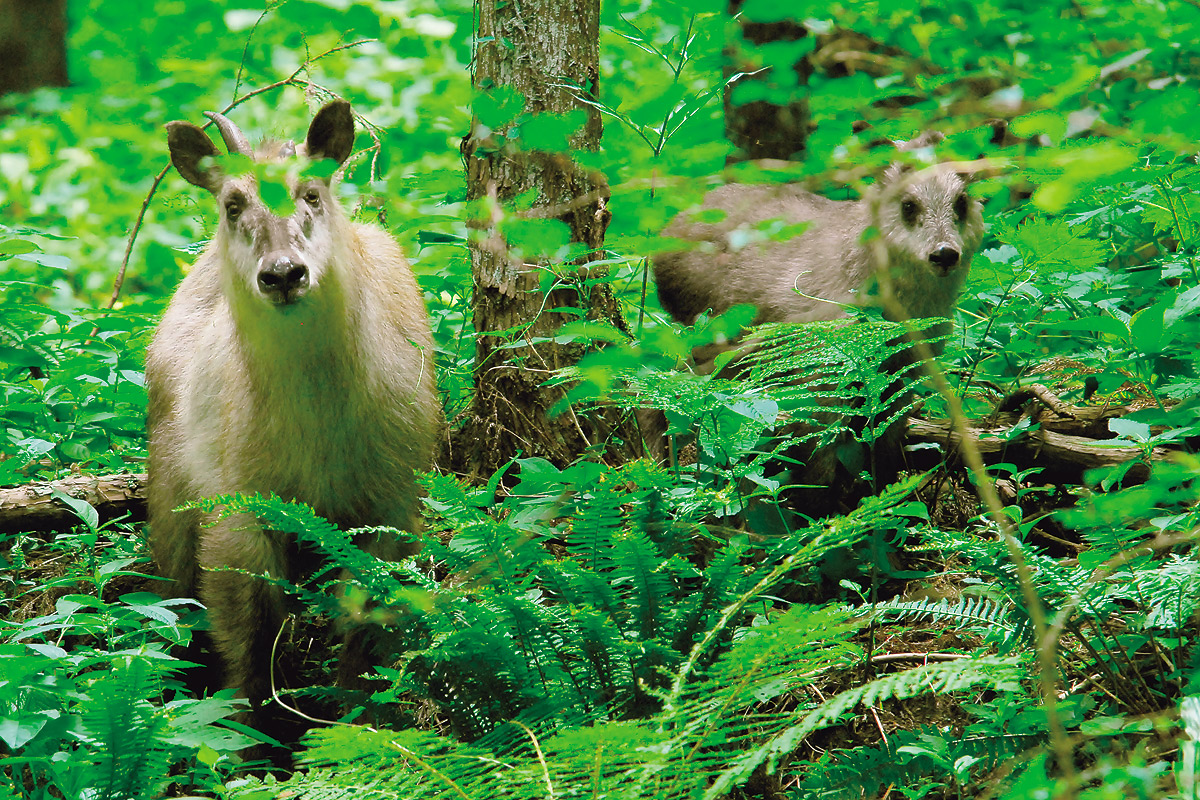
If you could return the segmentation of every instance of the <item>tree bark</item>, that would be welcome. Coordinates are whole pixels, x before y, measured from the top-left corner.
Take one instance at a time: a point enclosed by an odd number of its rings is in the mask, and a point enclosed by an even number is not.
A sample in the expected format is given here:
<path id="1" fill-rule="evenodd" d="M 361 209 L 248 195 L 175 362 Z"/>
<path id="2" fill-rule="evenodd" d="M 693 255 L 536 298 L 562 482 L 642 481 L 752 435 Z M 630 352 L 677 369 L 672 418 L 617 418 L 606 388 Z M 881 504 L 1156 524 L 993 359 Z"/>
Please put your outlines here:
<path id="1" fill-rule="evenodd" d="M 577 361 L 582 348 L 552 340 L 563 323 L 583 316 L 625 329 L 619 306 L 606 282 L 585 287 L 582 262 L 556 268 L 567 278 L 543 295 L 548 261 L 545 254 L 519 253 L 508 239 L 506 223 L 518 215 L 530 219 L 556 219 L 568 226 L 571 241 L 582 243 L 590 254 L 599 252 L 609 218 L 607 186 L 602 176 L 583 169 L 566 153 L 530 149 L 521 142 L 521 126 L 540 115 L 583 110 L 585 123 L 569 140 L 571 151 L 597 150 L 602 130 L 599 112 L 576 98 L 574 87 L 587 97 L 597 96 L 599 68 L 599 0 L 522 0 L 518 4 L 476 0 L 477 38 L 473 84 L 481 96 L 500 97 L 513 90 L 525 98 L 524 110 L 500 130 L 490 130 L 476 117 L 463 144 L 469 200 L 476 205 L 471 245 L 476 343 L 475 396 L 463 427 L 452 437 L 450 462 L 459 472 L 485 478 L 518 454 L 542 457 L 563 466 L 591 447 L 628 454 L 636 436 L 629 423 L 611 411 L 585 415 L 570 411 L 551 417 L 547 412 L 564 397 L 566 388 L 543 385 L 556 371 Z M 535 196 L 529 211 L 513 212 L 511 200 Z"/>
<path id="2" fill-rule="evenodd" d="M 68 82 L 66 41 L 67 0 L 0 0 L 0 95 L 15 92 L 27 92 L 42 86 L 66 86 Z"/>
<path id="3" fill-rule="evenodd" d="M 756 159 L 798 160 L 802 158 L 807 138 L 810 115 L 804 91 L 811 69 L 798 44 L 795 60 L 788 69 L 764 63 L 761 46 L 778 43 L 798 43 L 809 35 L 798 19 L 759 21 L 740 11 L 744 0 L 730 0 L 729 12 L 733 19 L 734 33 L 726 50 L 726 79 L 740 72 L 746 76 L 726 87 L 724 95 L 726 137 L 738 150 L 728 159 L 730 163 Z"/>

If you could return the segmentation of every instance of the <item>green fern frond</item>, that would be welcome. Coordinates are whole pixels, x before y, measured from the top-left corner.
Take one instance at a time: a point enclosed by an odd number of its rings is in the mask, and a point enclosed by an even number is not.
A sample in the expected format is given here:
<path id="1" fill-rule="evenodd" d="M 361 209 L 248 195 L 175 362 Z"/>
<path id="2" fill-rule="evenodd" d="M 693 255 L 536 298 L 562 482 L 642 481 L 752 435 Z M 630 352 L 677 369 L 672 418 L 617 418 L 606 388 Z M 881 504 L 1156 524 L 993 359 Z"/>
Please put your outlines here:
<path id="1" fill-rule="evenodd" d="M 289 789 L 302 798 L 346 798 L 354 800 L 411 798 L 420 797 L 424 800 L 474 800 L 480 798 L 509 796 L 511 784 L 527 780 L 527 772 L 501 761 L 491 751 L 466 745 L 423 731 L 375 731 L 358 727 L 331 727 L 311 732 L 307 737 L 310 747 L 301 756 L 301 761 L 309 767 L 333 767 L 334 773 L 319 773 L 313 787 L 305 787 L 305 779 L 289 783 Z M 318 788 L 328 793 L 313 793 Z"/>
<path id="2" fill-rule="evenodd" d="M 89 774 L 91 783 L 89 796 L 103 800 L 134 800 L 157 796 L 157 790 L 168 774 L 169 752 L 166 746 L 166 719 L 161 709 L 152 705 L 149 699 L 159 694 L 158 678 L 142 658 L 114 662 L 110 673 L 92 683 L 87 690 L 88 701 L 81 706 L 82 728 L 95 747 L 94 767 Z"/>
<path id="3" fill-rule="evenodd" d="M 598 573 L 568 560 L 553 565 L 543 570 L 540 576 L 542 586 L 559 602 L 576 606 L 591 607 L 614 617 L 621 615 L 621 597 L 603 573 Z"/>
<path id="4" fill-rule="evenodd" d="M 1138 569 L 1120 573 L 1106 584 L 1106 597 L 1111 600 L 1123 600 L 1133 603 L 1142 611 L 1140 625 L 1145 629 L 1177 631 L 1193 620 L 1200 605 L 1200 563 L 1190 556 L 1172 555 L 1154 569 Z"/>
<path id="5" fill-rule="evenodd" d="M 847 666 L 862 653 L 859 648 L 849 644 L 849 638 L 863 625 L 848 613 L 831 608 L 795 605 L 768 625 L 746 630 L 730 650 L 705 671 L 703 680 L 694 682 L 684 694 L 684 704 L 698 700 L 729 706 L 748 707 L 809 683 L 814 676 L 837 666 Z"/>
<path id="6" fill-rule="evenodd" d="M 898 323 L 880 322 L 852 324 L 842 321 L 763 325 L 752 332 L 754 345 L 738 363 L 748 384 L 766 389 L 795 423 L 809 421 L 817 424 L 802 435 L 802 440 L 813 439 L 818 446 L 828 445 L 841 435 L 849 434 L 870 443 L 911 411 L 917 400 L 905 394 L 907 386 L 917 380 L 919 366 L 908 353 L 910 345 L 905 339 L 908 328 Z M 912 321 L 916 329 L 928 329 L 945 321 L 937 318 Z M 848 409 L 853 409 L 853 417 L 862 420 L 862 426 L 849 424 Z M 930 337 L 931 342 L 945 340 L 945 335 Z M 840 409 L 838 414 L 830 414 L 831 409 Z"/>
<path id="7" fill-rule="evenodd" d="M 374 557 L 356 545 L 353 536 L 358 535 L 398 535 L 404 537 L 406 533 L 387 528 L 366 528 L 345 532 L 318 515 L 307 504 L 285 501 L 273 494 L 248 496 L 236 494 L 203 499 L 186 504 L 184 508 L 194 508 L 221 518 L 243 513 L 253 515 L 268 529 L 296 537 L 300 541 L 313 545 L 326 556 L 331 564 L 346 570 L 374 597 L 386 597 L 403 593 L 405 586 L 394 578 L 389 564 Z"/>
<path id="8" fill-rule="evenodd" d="M 619 628 L 613 621 L 611 616 L 586 609 L 572 609 L 568 615 L 568 624 L 574 634 L 573 638 L 578 655 L 591 677 L 590 683 L 596 690 L 595 707 L 588 711 L 593 711 L 603 704 L 610 704 L 619 699 L 620 693 L 634 682 L 631 660 L 623 656 L 626 645 Z M 589 685 L 581 681 L 581 685 Z"/>
<path id="9" fill-rule="evenodd" d="M 641 639 L 651 639 L 660 633 L 659 623 L 663 612 L 667 609 L 672 599 L 672 583 L 663 571 L 664 559 L 647 536 L 640 532 L 631 530 L 615 542 L 613 548 L 613 574 L 610 580 L 616 590 L 623 595 L 629 607 L 629 614 L 637 634 Z"/>
<path id="10" fill-rule="evenodd" d="M 679 623 L 674 635 L 673 646 L 680 652 L 689 652 L 710 625 L 714 623 L 721 611 L 737 597 L 747 591 L 749 577 L 743 568 L 742 562 L 748 546 L 743 544 L 729 543 L 704 570 L 701 587 L 681 600 L 679 608 Z"/>
<path id="11" fill-rule="evenodd" d="M 750 776 L 754 770 L 765 764 L 769 772 L 775 770 L 780 759 L 794 751 L 801 741 L 815 731 L 835 723 L 847 713 L 859 705 L 870 707 L 891 699 L 905 699 L 929 693 L 941 694 L 986 685 L 997 690 L 1018 691 L 1023 671 L 1017 658 L 980 657 L 927 665 L 885 676 L 837 695 L 804 716 L 800 722 L 785 729 L 766 742 L 743 755 L 713 783 L 705 794 L 706 800 L 713 800 Z"/>
<path id="12" fill-rule="evenodd" d="M 528 707 L 533 699 L 524 694 L 523 688 L 528 682 L 528 665 L 517 651 L 512 640 L 499 629 L 464 627 L 424 650 L 411 655 L 406 668 L 408 680 L 420 688 L 422 694 L 438 704 L 458 736 L 471 742 L 490 732 L 501 721 L 512 718 Z"/>
<path id="13" fill-rule="evenodd" d="M 537 565 L 549 557 L 542 544 L 544 537 L 519 529 L 501 521 L 485 520 L 464 526 L 446 546 L 430 541 L 425 556 L 446 564 L 447 568 L 468 571 L 477 585 L 488 585 L 496 592 L 520 592 L 528 585 L 530 575 Z"/>
<path id="14" fill-rule="evenodd" d="M 897 599 L 874 605 L 867 610 L 879 616 L 897 620 L 923 620 L 955 623 L 963 627 L 980 626 L 989 629 L 1000 629 L 1005 638 L 1030 636 L 1031 630 L 1026 619 L 1013 620 L 1012 609 L 986 599 L 965 597 L 953 602 L 944 598 L 936 601 L 928 600 L 906 601 Z"/>
<path id="15" fill-rule="evenodd" d="M 628 498 L 614 491 L 607 484 L 596 484 L 579 502 L 577 514 L 571 522 L 567 537 L 572 559 L 591 571 L 599 572 L 612 566 L 612 552 L 617 534 L 626 526 L 622 506 Z"/>
<path id="16" fill-rule="evenodd" d="M 487 516 L 482 509 L 490 503 L 490 498 L 486 496 L 484 489 L 468 486 L 465 482 L 450 475 L 432 472 L 417 474 L 418 481 L 427 494 L 423 499 L 426 506 L 433 512 L 431 516 L 444 522 L 446 527 L 455 530 L 485 520 Z"/>

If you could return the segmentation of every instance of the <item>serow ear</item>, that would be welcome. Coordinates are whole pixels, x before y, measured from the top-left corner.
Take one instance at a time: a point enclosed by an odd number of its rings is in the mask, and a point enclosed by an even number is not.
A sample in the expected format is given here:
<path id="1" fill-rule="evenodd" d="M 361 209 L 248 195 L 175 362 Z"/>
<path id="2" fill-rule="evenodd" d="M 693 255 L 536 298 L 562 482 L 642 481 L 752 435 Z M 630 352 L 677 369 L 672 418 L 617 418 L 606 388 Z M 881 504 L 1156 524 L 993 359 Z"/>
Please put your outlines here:
<path id="1" fill-rule="evenodd" d="M 935 146 L 943 141 L 945 137 L 940 131 L 932 130 L 923 132 L 911 139 L 906 141 L 898 141 L 894 143 L 897 149 L 901 151 L 912 151 Z"/>
<path id="2" fill-rule="evenodd" d="M 345 162 L 352 150 L 354 142 L 354 123 L 350 104 L 342 99 L 328 103 L 320 109 L 310 125 L 306 140 L 307 153 L 311 160 L 332 159 L 339 165 Z"/>
<path id="3" fill-rule="evenodd" d="M 982 176 L 981 175 L 979 170 L 963 170 L 955 170 L 955 173 L 960 180 L 965 184 L 971 184 Z"/>
<path id="4" fill-rule="evenodd" d="M 201 168 L 200 162 L 203 158 L 219 156 L 220 152 L 211 140 L 200 127 L 188 122 L 180 121 L 173 121 L 166 124 L 168 135 L 168 146 L 172 163 L 181 175 L 190 183 L 215 193 L 220 183 L 222 176 L 219 166 L 214 163 Z"/>

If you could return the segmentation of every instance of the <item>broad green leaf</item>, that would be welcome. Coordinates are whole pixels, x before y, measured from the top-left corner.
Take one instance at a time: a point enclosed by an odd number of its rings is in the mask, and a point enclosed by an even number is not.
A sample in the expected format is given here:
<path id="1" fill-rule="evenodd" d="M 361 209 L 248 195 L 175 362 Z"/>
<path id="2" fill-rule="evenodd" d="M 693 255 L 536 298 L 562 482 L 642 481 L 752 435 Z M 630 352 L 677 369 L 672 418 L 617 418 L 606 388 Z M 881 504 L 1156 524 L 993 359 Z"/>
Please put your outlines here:
<path id="1" fill-rule="evenodd" d="M 1129 330 L 1131 342 L 1134 347 L 1144 353 L 1151 354 L 1161 352 L 1171 339 L 1166 329 L 1164 318 L 1164 314 L 1170 303 L 1169 299 L 1137 312 L 1133 317 L 1129 325 Z"/>
<path id="2" fill-rule="evenodd" d="M 1099 333 L 1119 337 L 1127 340 L 1131 335 L 1128 327 L 1121 321 L 1113 317 L 1105 316 L 1097 316 L 1048 324 L 1040 327 L 1048 331 L 1085 331 Z"/>
<path id="3" fill-rule="evenodd" d="M 274 215 L 281 217 L 288 217 L 295 213 L 295 205 L 289 186 L 288 164 L 259 163 L 254 166 L 254 171 L 257 178 L 259 194 L 262 200 Z"/>
<path id="4" fill-rule="evenodd" d="M 1026 266 L 1041 271 L 1052 269 L 1066 269 L 1080 271 L 1094 267 L 1109 257 L 1103 243 L 1087 234 L 1082 225 L 1072 228 L 1063 220 L 1033 219 L 1017 228 L 1004 233 L 1005 241 L 1015 247 L 1020 254 Z"/>
<path id="5" fill-rule="evenodd" d="M 1151 437 L 1151 427 L 1147 424 L 1120 418 L 1113 418 L 1108 421 L 1108 428 L 1119 437 L 1139 442 L 1147 442 Z"/>
<path id="6" fill-rule="evenodd" d="M 69 507 L 90 530 L 96 530 L 99 526 L 99 516 L 95 508 L 85 500 L 72 497 L 55 488 L 51 493 L 53 497 Z"/>
<path id="7" fill-rule="evenodd" d="M 1031 138 L 1041 134 L 1046 134 L 1051 140 L 1056 142 L 1061 140 L 1067 129 L 1066 113 L 1049 110 L 1038 110 L 1013 119 L 1010 125 L 1010 129 L 1014 135 L 1024 138 Z"/>
<path id="8" fill-rule="evenodd" d="M 471 109 L 481 123 L 494 131 L 502 130 L 515 121 L 526 107 L 526 97 L 511 87 L 498 86 L 475 94 Z"/>
<path id="9" fill-rule="evenodd" d="M 571 148 L 571 140 L 587 121 L 587 115 L 583 110 L 577 109 L 562 115 L 544 113 L 536 115 L 522 122 L 520 126 L 520 145 L 523 150 L 539 150 L 549 152 L 568 152 Z"/>
<path id="10" fill-rule="evenodd" d="M 9 256 L 13 255 L 33 252 L 40 249 L 34 242 L 24 239 L 14 238 L 0 240 L 0 256 Z"/>
<path id="11" fill-rule="evenodd" d="M 10 749 L 17 750 L 32 740 L 58 712 L 48 711 L 29 711 L 25 713 L 21 713 L 25 709 L 19 709 L 14 712 L 10 712 L 0 719 L 0 740 L 6 743 Z"/>

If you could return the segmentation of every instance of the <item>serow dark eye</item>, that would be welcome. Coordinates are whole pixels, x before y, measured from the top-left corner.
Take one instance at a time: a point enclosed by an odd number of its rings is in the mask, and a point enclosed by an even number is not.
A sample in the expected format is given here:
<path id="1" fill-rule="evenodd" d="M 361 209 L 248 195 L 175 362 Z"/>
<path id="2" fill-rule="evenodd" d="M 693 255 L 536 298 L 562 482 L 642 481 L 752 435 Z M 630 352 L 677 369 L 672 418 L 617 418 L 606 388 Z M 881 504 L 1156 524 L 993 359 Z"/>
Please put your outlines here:
<path id="1" fill-rule="evenodd" d="M 320 201 L 320 194 L 314 189 L 309 189 L 304 196 L 304 200 L 311 206 L 315 207 L 319 205 Z"/>
<path id="2" fill-rule="evenodd" d="M 227 218 L 231 222 L 236 221 L 242 212 L 242 204 L 236 200 L 230 200 L 225 203 L 225 210 Z"/>
<path id="3" fill-rule="evenodd" d="M 918 202 L 912 199 L 906 199 L 901 202 L 901 212 L 903 221 L 910 226 L 916 223 L 918 217 L 920 212 L 920 206 Z"/>
<path id="4" fill-rule="evenodd" d="M 954 211 L 955 215 L 960 222 L 965 220 L 968 212 L 969 202 L 967 195 L 965 194 L 959 194 L 954 203 Z"/>

